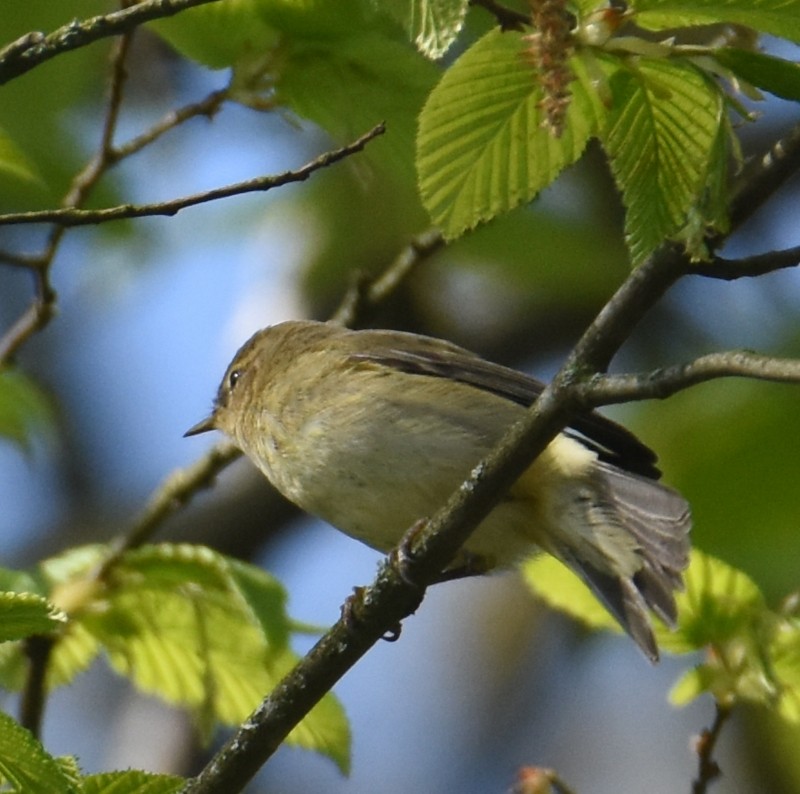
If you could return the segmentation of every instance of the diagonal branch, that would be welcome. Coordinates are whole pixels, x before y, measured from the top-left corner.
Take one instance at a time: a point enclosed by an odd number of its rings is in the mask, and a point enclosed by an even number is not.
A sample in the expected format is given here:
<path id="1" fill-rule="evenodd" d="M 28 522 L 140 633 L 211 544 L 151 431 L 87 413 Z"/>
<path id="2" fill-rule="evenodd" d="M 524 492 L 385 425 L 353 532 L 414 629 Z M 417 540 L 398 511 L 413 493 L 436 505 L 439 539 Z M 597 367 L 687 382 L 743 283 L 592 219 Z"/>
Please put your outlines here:
<path id="1" fill-rule="evenodd" d="M 374 138 L 384 133 L 385 125 L 381 123 L 348 145 L 325 153 L 298 169 L 275 175 L 268 175 L 163 202 L 140 205 L 127 204 L 98 210 L 87 210 L 71 207 L 49 210 L 0 215 L 0 225 L 42 223 L 54 223 L 62 227 L 69 227 L 99 224 L 115 220 L 155 216 L 172 216 L 184 209 L 204 203 L 253 192 L 264 192 L 291 183 L 305 181 L 316 171 L 336 163 L 361 150 Z"/>
<path id="2" fill-rule="evenodd" d="M 36 66 L 64 52 L 82 47 L 100 39 L 125 33 L 144 23 L 155 19 L 169 17 L 189 8 L 219 1 L 215 0 L 145 0 L 125 9 L 80 21 L 75 20 L 47 35 L 37 32 L 28 33 L 6 46 L 0 53 L 0 85 L 30 70 Z"/>
<path id="3" fill-rule="evenodd" d="M 800 383 L 800 360 L 767 356 L 743 350 L 732 350 L 708 354 L 686 363 L 658 369 L 648 373 L 613 375 L 597 375 L 579 387 L 587 403 L 595 406 L 649 399 L 663 399 L 697 384 L 720 378 L 739 377 L 795 384 Z"/>

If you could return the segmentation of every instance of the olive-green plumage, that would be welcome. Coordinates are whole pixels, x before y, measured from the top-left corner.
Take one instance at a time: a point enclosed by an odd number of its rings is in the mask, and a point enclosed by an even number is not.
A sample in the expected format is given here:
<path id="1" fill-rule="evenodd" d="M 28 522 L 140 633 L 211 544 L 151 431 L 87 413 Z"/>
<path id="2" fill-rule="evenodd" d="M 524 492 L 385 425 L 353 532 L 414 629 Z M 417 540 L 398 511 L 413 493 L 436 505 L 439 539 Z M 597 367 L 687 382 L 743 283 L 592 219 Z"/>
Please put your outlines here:
<path id="1" fill-rule="evenodd" d="M 375 330 L 351 331 L 332 324 L 301 321 L 283 323 L 258 332 L 237 352 L 222 381 L 211 416 L 191 429 L 187 435 L 218 428 L 238 444 L 282 494 L 302 508 L 379 550 L 388 551 L 418 519 L 432 515 L 540 393 L 542 384 L 522 374 L 480 358 L 450 343 L 413 334 Z M 491 567 L 507 567 L 541 549 L 559 558 L 583 578 L 651 660 L 659 656 L 647 613 L 649 607 L 670 625 L 675 620 L 674 590 L 681 587 L 681 574 L 688 561 L 689 508 L 681 495 L 659 483 L 654 454 L 625 429 L 593 412 L 575 422 L 573 429 L 557 436 L 470 537 L 464 551 Z"/>

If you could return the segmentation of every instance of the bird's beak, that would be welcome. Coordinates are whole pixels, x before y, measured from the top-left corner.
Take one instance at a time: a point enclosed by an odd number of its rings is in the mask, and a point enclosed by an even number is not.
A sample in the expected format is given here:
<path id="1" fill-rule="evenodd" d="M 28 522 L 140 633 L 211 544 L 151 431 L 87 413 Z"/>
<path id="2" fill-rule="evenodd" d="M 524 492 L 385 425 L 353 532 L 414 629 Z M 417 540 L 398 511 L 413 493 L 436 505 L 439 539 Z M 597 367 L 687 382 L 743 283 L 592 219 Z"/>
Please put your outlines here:
<path id="1" fill-rule="evenodd" d="M 194 425 L 184 433 L 184 437 L 192 436 L 207 432 L 215 429 L 215 417 L 213 413 L 211 415 Z"/>

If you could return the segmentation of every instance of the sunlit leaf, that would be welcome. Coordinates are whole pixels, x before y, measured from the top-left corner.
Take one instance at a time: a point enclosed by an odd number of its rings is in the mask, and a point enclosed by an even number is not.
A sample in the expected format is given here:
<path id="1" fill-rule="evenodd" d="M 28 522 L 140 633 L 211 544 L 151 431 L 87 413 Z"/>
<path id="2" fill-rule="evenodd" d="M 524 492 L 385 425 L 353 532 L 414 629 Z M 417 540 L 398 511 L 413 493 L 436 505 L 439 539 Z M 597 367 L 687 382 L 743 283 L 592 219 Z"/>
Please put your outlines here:
<path id="1" fill-rule="evenodd" d="M 764 598 L 756 584 L 745 573 L 694 548 L 689 567 L 684 575 L 685 591 L 677 594 L 678 614 L 678 626 L 676 631 L 657 628 L 657 638 L 662 648 L 677 653 L 700 650 L 710 645 L 721 645 L 736 638 L 749 635 L 766 613 Z"/>
<path id="2" fill-rule="evenodd" d="M 548 605 L 563 612 L 580 621 L 591 628 L 621 632 L 622 630 L 618 623 L 600 603 L 585 584 L 566 566 L 554 557 L 543 554 L 525 561 L 522 567 L 522 572 L 529 587 Z"/>
<path id="3" fill-rule="evenodd" d="M 629 4 L 636 10 L 635 20 L 640 26 L 657 29 L 721 23 L 734 23 L 746 26 L 761 32 L 800 42 L 800 0 L 720 0 L 716 2 L 698 2 L 694 0 L 635 0 Z"/>
<path id="4" fill-rule="evenodd" d="M 478 224 L 533 198 L 582 153 L 590 137 L 597 134 L 605 123 L 606 110 L 595 87 L 596 75 L 588 75 L 584 61 L 573 57 L 568 62 L 576 77 L 570 86 L 572 95 L 562 136 L 556 137 L 543 126 L 544 115 L 540 105 L 543 95 L 534 69 L 523 60 L 524 41 L 520 33 L 494 30 L 477 42 L 449 68 L 430 95 L 420 116 L 417 158 L 418 175 L 422 199 L 433 220 L 450 239 Z M 596 58 L 593 63 L 604 76 L 613 71 L 615 61 Z"/>
<path id="5" fill-rule="evenodd" d="M 186 783 L 185 779 L 170 775 L 158 775 L 137 770 L 126 770 L 128 771 L 111 772 L 92 775 L 85 777 L 82 781 L 81 794 L 177 794 Z"/>
<path id="6" fill-rule="evenodd" d="M 285 613 L 285 594 L 280 584 L 264 572 L 200 546 L 163 544 L 130 551 L 108 571 L 102 587 L 87 588 L 88 596 L 75 611 L 70 628 L 53 653 L 54 675 L 65 679 L 90 660 L 101 646 L 113 668 L 142 690 L 190 710 L 203 733 L 208 735 L 215 723 L 237 724 L 247 717 L 297 659 L 288 649 L 289 621 Z M 349 736 L 341 707 L 332 698 L 309 716 L 288 741 L 327 754 L 344 769 L 349 757 Z M 80 587 L 82 569 L 61 560 L 62 587 Z M 63 579 L 65 568 L 70 568 L 75 580 Z M 86 553 L 83 560 L 90 562 L 93 555 Z"/>
<path id="7" fill-rule="evenodd" d="M 685 62 L 641 58 L 635 69 L 619 71 L 614 80 L 614 106 L 603 141 L 615 179 L 621 191 L 626 208 L 625 232 L 633 264 L 639 264 L 666 238 L 674 235 L 688 223 L 691 214 L 700 204 L 712 164 L 719 168 L 721 164 L 711 155 L 717 142 L 724 106 L 722 94 L 698 69 Z"/>
<path id="8" fill-rule="evenodd" d="M 38 634 L 47 634 L 63 627 L 67 619 L 66 615 L 41 596 L 32 593 L 0 592 L 0 642 L 19 639 Z"/>
<path id="9" fill-rule="evenodd" d="M 377 8 L 384 10 L 401 23 L 420 52 L 431 58 L 439 58 L 444 54 L 456 38 L 463 25 L 469 4 L 468 0 L 373 0 Z"/>
<path id="10" fill-rule="evenodd" d="M 5 781 L 9 790 L 23 794 L 70 794 L 78 792 L 57 761 L 45 751 L 40 742 L 8 715 L 0 711 L 0 779 Z"/>

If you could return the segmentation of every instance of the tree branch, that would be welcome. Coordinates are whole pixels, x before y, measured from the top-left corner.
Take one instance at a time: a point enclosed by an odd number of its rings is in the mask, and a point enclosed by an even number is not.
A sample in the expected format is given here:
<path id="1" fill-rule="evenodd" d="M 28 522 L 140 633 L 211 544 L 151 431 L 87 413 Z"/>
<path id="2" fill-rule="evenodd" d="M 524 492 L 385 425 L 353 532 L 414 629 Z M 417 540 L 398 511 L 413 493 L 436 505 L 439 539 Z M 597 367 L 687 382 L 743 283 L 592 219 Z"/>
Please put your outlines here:
<path id="1" fill-rule="evenodd" d="M 663 399 L 697 384 L 719 378 L 740 377 L 795 384 L 800 383 L 800 360 L 767 356 L 741 350 L 733 350 L 708 354 L 686 363 L 658 369 L 648 373 L 613 375 L 596 375 L 579 388 L 586 402 L 594 407 L 611 404 L 647 399 Z"/>
<path id="2" fill-rule="evenodd" d="M 84 210 L 72 207 L 50 210 L 0 215 L 0 225 L 40 223 L 55 223 L 63 227 L 69 227 L 98 224 L 123 219 L 156 216 L 172 216 L 189 207 L 208 202 L 253 192 L 262 192 L 291 183 L 305 181 L 315 171 L 329 166 L 361 150 L 372 140 L 385 132 L 385 126 L 382 122 L 350 144 L 325 153 L 298 169 L 275 175 L 268 175 L 163 202 L 140 205 L 127 204 L 98 210 Z"/>
<path id="3" fill-rule="evenodd" d="M 104 562 L 97 577 L 102 579 L 126 552 L 145 544 L 167 518 L 182 508 L 201 490 L 211 487 L 222 470 L 242 455 L 242 451 L 230 443 L 224 442 L 216 445 L 190 466 L 176 471 L 169 475 L 153 495 L 139 517 L 114 545 L 112 553 Z"/>
<path id="4" fill-rule="evenodd" d="M 169 17 L 189 8 L 220 1 L 216 0 L 145 0 L 125 9 L 80 21 L 75 20 L 47 35 L 34 31 L 23 36 L 6 46 L 0 53 L 0 85 L 30 70 L 36 66 L 64 52 L 82 47 L 100 39 L 128 32 L 141 24 L 155 19 Z"/>
<path id="5" fill-rule="evenodd" d="M 773 251 L 737 260 L 729 260 L 718 257 L 709 262 L 696 263 L 688 274 L 729 281 L 747 277 L 757 277 L 781 269 L 795 267 L 800 263 L 800 245 L 792 248 L 779 251 Z"/>
<path id="6" fill-rule="evenodd" d="M 30 305 L 0 339 L 0 364 L 11 359 L 28 338 L 45 327 L 56 313 L 57 294 L 50 282 L 50 270 L 66 229 L 62 226 L 51 231 L 43 251 L 37 256 L 16 257 L 15 265 L 30 268 L 34 278 L 34 296 Z M 67 192 L 61 202 L 62 208 L 74 209 L 85 201 L 111 161 L 112 143 L 118 120 L 126 74 L 124 66 L 133 34 L 132 30 L 119 37 L 111 51 L 111 71 L 109 81 L 109 93 L 99 147 L 96 154 L 73 179 Z"/>
<path id="7" fill-rule="evenodd" d="M 360 278 L 353 284 L 344 297 L 339 307 L 330 318 L 331 321 L 349 327 L 354 327 L 365 312 L 381 303 L 396 290 L 399 286 L 419 264 L 425 261 L 444 246 L 444 240 L 440 231 L 436 229 L 431 229 L 417 236 L 384 271 L 378 278 L 372 280 Z"/>
<path id="8" fill-rule="evenodd" d="M 738 228 L 760 208 L 800 167 L 800 123 L 783 138 L 777 141 L 765 154 L 750 161 L 743 170 L 733 188 L 730 212 L 731 228 Z M 711 246 L 713 249 L 720 238 L 717 238 Z"/>
<path id="9" fill-rule="evenodd" d="M 715 700 L 715 717 L 711 727 L 703 730 L 701 734 L 697 739 L 695 748 L 698 758 L 698 775 L 692 785 L 692 794 L 706 794 L 708 787 L 721 773 L 718 765 L 713 756 L 722 728 L 731 715 L 732 708 Z"/>

